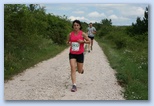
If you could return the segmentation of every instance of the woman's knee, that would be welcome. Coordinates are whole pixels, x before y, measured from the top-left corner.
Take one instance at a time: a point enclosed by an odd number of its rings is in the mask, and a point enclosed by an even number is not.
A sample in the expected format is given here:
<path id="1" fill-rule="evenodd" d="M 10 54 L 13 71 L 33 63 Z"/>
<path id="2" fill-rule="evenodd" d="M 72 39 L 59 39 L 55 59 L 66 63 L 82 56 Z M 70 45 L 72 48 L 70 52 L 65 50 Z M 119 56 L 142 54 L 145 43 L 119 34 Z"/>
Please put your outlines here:
<path id="1" fill-rule="evenodd" d="M 79 73 L 82 73 L 83 69 L 83 67 L 78 67 L 78 69 L 77 69 Z"/>

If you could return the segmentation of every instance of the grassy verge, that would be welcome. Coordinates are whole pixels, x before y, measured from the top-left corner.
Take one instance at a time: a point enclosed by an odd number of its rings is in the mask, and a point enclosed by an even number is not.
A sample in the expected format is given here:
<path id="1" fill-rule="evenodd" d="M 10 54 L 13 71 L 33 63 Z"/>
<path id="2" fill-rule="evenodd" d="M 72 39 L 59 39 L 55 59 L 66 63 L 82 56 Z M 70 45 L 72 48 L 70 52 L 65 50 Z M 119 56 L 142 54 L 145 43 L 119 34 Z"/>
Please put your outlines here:
<path id="1" fill-rule="evenodd" d="M 4 70 L 4 79 L 5 81 L 11 79 L 12 77 L 13 76 L 24 71 L 26 69 L 33 66 L 39 62 L 50 58 L 53 57 L 65 49 L 68 46 L 64 45 L 63 46 L 61 45 L 54 44 L 49 40 L 45 39 L 43 43 L 41 44 L 39 48 L 31 49 L 27 49 L 20 51 L 22 50 L 16 50 L 14 53 L 5 55 L 5 59 L 4 64 L 5 65 Z"/>
<path id="2" fill-rule="evenodd" d="M 148 55 L 146 50 L 143 49 L 142 52 L 137 50 L 131 51 L 125 48 L 119 50 L 114 47 L 110 41 L 98 38 L 95 40 L 97 40 L 99 44 L 102 48 L 108 59 L 112 68 L 116 70 L 117 72 L 116 76 L 118 80 L 118 83 L 125 89 L 124 93 L 124 97 L 128 100 L 148 100 L 148 69 L 147 56 Z M 139 46 L 138 48 L 140 48 Z"/>

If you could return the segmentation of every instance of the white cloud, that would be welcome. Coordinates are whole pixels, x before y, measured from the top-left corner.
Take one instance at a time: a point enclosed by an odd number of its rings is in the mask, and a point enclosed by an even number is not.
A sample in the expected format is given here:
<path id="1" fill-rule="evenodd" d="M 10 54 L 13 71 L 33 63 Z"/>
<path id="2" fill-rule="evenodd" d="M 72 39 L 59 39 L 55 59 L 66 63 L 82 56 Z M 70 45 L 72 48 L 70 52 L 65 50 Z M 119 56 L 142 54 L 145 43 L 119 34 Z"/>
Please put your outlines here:
<path id="1" fill-rule="evenodd" d="M 122 16 L 119 16 L 119 17 L 113 14 L 114 15 L 110 15 L 108 18 L 108 19 L 121 21 L 126 21 L 130 19 Z"/>
<path id="2" fill-rule="evenodd" d="M 125 9 L 121 11 L 122 15 L 129 17 L 133 16 L 138 17 L 136 16 L 143 17 L 144 16 L 144 12 L 145 10 L 141 7 L 137 7 L 133 6 L 135 7 L 131 7 L 125 8 Z"/>
<path id="3" fill-rule="evenodd" d="M 108 11 L 104 13 L 107 14 L 112 14 L 114 12 L 120 12 L 118 13 L 122 15 L 120 16 L 135 17 L 136 19 L 137 16 L 142 17 L 144 16 L 145 7 L 144 9 L 142 5 L 141 7 L 141 3 L 140 5 L 132 4 L 97 4 L 93 6 L 98 6 L 96 7 L 103 11 Z"/>
<path id="4" fill-rule="evenodd" d="M 92 20 L 88 22 L 90 23 L 101 22 L 96 20 Z"/>
<path id="5" fill-rule="evenodd" d="M 113 10 L 109 10 L 105 13 L 109 14 L 113 14 L 115 12 Z"/>
<path id="6" fill-rule="evenodd" d="M 143 8 L 139 7 L 138 7 L 135 9 L 133 9 L 137 11 L 133 11 L 135 12 L 131 11 L 134 12 L 132 14 L 132 15 L 143 16 L 145 11 Z"/>
<path id="7" fill-rule="evenodd" d="M 84 14 L 84 11 L 75 11 L 72 13 L 79 14 Z"/>
<path id="8" fill-rule="evenodd" d="M 72 21 L 77 20 L 75 19 L 82 21 L 89 21 L 89 20 L 82 16 L 83 17 L 79 17 L 71 16 L 68 18 Z"/>
<path id="9" fill-rule="evenodd" d="M 117 19 L 119 18 L 115 15 L 111 15 L 107 18 L 112 19 Z"/>
<path id="10" fill-rule="evenodd" d="M 73 9 L 70 7 L 61 7 L 57 9 L 60 10 L 62 10 L 65 11 L 63 10 L 67 11 Z"/>
<path id="11" fill-rule="evenodd" d="M 121 16 L 111 15 L 107 18 L 110 19 L 111 19 L 114 26 L 115 25 L 130 25 L 132 23 L 130 19 L 130 18 L 125 17 Z"/>
<path id="12" fill-rule="evenodd" d="M 90 17 L 106 17 L 104 13 L 101 13 L 101 14 L 96 11 L 92 12 L 87 15 Z"/>

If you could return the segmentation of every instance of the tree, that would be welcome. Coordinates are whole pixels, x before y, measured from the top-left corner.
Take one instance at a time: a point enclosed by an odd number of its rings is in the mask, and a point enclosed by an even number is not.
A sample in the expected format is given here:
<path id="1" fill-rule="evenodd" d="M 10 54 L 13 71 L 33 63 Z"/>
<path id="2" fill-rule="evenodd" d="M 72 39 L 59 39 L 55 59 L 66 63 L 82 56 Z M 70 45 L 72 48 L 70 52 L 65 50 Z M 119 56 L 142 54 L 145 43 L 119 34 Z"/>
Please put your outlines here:
<path id="1" fill-rule="evenodd" d="M 112 22 L 111 19 L 107 20 L 109 19 L 104 19 L 100 22 L 104 25 L 102 26 L 112 26 Z"/>
<path id="2" fill-rule="evenodd" d="M 101 22 L 101 27 L 99 36 L 102 37 L 100 36 L 105 36 L 106 35 L 110 32 L 112 25 L 112 20 L 111 19 L 107 20 L 109 19 L 103 19 Z"/>
<path id="3" fill-rule="evenodd" d="M 145 31 L 148 32 L 148 7 L 146 7 L 146 11 L 144 13 L 143 24 L 144 22 Z"/>
<path id="4" fill-rule="evenodd" d="M 132 23 L 132 27 L 131 25 L 127 30 L 127 32 L 128 32 L 130 36 L 134 36 L 143 34 L 148 32 L 148 7 L 146 7 L 146 11 L 145 9 L 143 20 L 142 21 L 140 17 L 137 17 L 136 22 L 137 23 Z"/>

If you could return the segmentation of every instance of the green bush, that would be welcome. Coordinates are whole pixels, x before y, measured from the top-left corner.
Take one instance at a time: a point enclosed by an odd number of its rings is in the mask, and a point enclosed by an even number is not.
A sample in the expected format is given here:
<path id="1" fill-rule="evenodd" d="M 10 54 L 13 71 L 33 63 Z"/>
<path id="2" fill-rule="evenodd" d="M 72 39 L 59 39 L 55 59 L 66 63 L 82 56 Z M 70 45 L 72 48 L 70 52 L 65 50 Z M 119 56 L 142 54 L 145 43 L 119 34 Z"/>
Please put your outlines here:
<path id="1" fill-rule="evenodd" d="M 102 37 L 108 35 L 112 29 L 112 27 L 110 26 L 101 26 L 100 30 L 97 32 L 100 34 L 96 34 L 100 37 Z"/>
<path id="2" fill-rule="evenodd" d="M 55 22 L 52 27 L 51 29 L 52 31 L 50 35 L 49 35 L 51 39 L 52 39 L 54 43 L 63 44 L 65 43 L 67 38 L 68 32 L 67 28 L 66 27 L 65 23 L 61 22 L 56 22 L 58 23 Z"/>
<path id="3" fill-rule="evenodd" d="M 66 46 L 65 44 L 66 38 L 71 28 L 69 27 L 71 26 L 70 21 L 62 17 L 60 17 L 48 14 L 45 13 L 45 9 L 36 4 L 25 5 L 21 4 L 5 4 L 4 7 L 4 73 L 5 79 L 9 79 L 11 75 L 17 74 L 26 68 L 32 66 L 38 62 L 43 60 L 49 58 L 64 49 Z M 62 47 L 59 47 L 60 43 Z M 58 48 L 62 48 L 59 51 Z"/>
<path id="4" fill-rule="evenodd" d="M 116 45 L 116 48 L 119 49 L 126 47 L 126 39 L 121 37 L 118 38 L 120 39 L 115 39 L 114 41 Z"/>
<path id="5" fill-rule="evenodd" d="M 65 19 L 59 17 L 49 14 L 48 15 L 48 26 L 47 31 L 48 31 L 47 33 L 49 38 L 51 38 L 54 43 L 61 44 L 65 44 L 66 40 L 71 28 L 71 23 Z"/>

